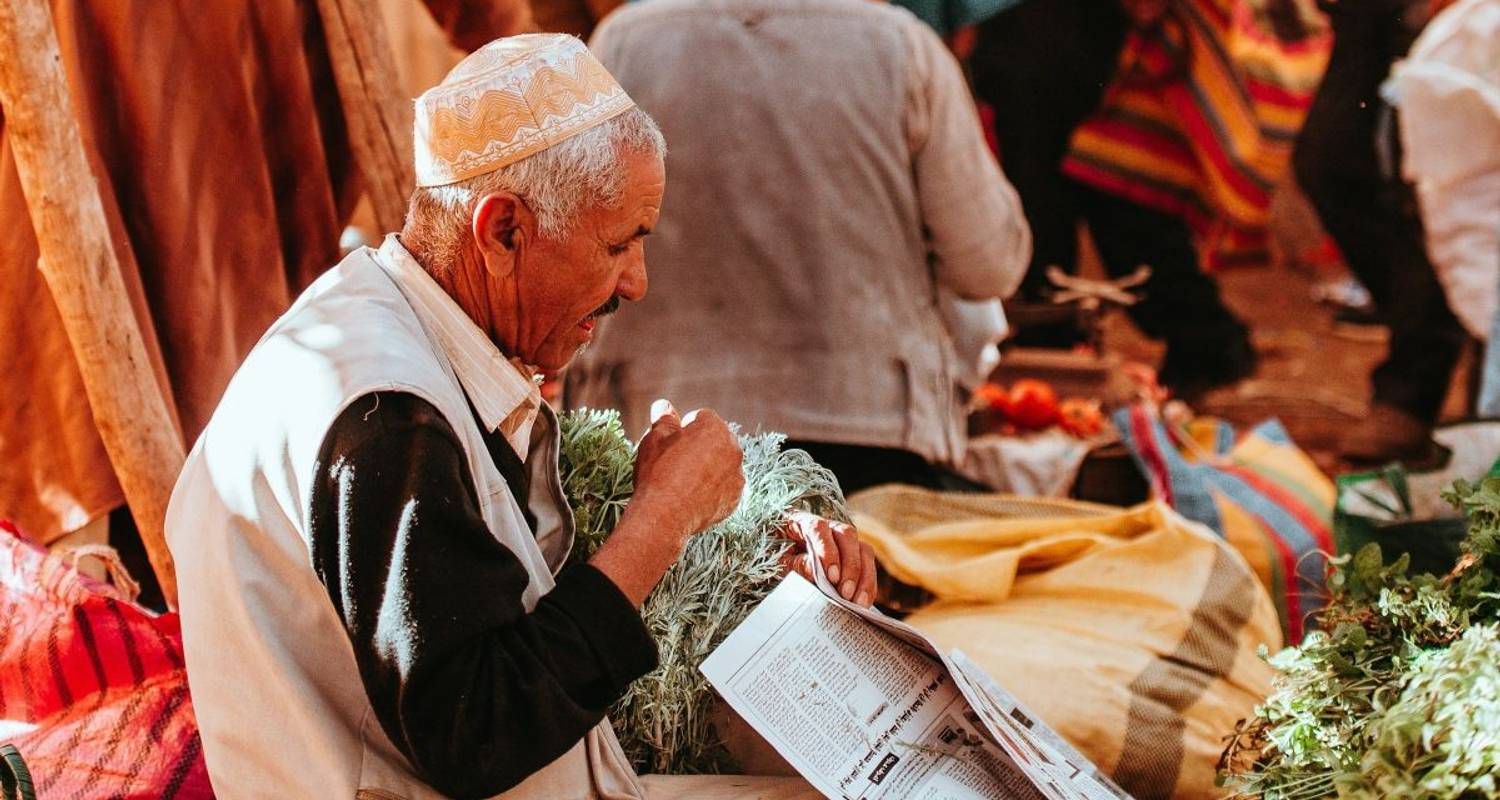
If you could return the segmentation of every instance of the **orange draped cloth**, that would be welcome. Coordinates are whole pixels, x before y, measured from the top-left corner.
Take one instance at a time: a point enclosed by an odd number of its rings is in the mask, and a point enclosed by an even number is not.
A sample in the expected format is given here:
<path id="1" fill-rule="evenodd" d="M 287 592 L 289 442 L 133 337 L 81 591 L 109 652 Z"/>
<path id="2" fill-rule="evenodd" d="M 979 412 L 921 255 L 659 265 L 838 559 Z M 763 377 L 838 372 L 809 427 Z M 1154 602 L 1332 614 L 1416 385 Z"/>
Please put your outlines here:
<path id="1" fill-rule="evenodd" d="M 52 10 L 84 147 L 97 177 L 127 287 L 161 385 L 177 415 L 186 442 L 196 438 L 244 354 L 298 293 L 337 258 L 340 234 L 360 190 L 314 0 L 52 0 Z M 98 434 L 63 325 L 36 265 L 37 245 L 11 153 L 0 122 L 0 344 L 0 369 L 9 390 L 0 407 L 0 518 L 9 518 L 43 544 L 86 524 L 124 501 Z M 427 7 L 458 45 L 471 48 L 531 23 L 525 0 L 426 0 Z"/>
<path id="2" fill-rule="evenodd" d="M 1072 177 L 1097 188 L 1186 218 L 1199 236 L 1206 267 L 1267 259 L 1266 225 L 1272 189 L 1287 173 L 1293 146 L 1328 59 L 1333 39 L 1321 17 L 1303 0 L 1170 0 L 1168 13 L 1156 28 L 1132 30 L 1124 46 L 1119 70 L 1098 111 L 1075 130 L 1063 170 Z"/>

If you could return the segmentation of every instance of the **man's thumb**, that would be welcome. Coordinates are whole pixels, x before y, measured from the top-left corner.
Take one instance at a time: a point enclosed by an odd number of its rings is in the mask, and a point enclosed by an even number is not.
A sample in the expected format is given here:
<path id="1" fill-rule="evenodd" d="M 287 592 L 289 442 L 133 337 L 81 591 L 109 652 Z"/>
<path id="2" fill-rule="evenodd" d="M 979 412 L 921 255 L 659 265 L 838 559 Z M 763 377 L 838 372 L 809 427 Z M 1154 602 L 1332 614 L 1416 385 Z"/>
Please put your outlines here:
<path id="1" fill-rule="evenodd" d="M 682 424 L 675 409 L 670 402 L 664 399 L 659 399 L 653 402 L 650 412 L 650 425 L 647 435 L 655 434 L 656 439 L 674 434 L 681 429 Z"/>
<path id="2" fill-rule="evenodd" d="M 669 416 L 675 419 L 678 415 L 676 410 L 670 402 L 664 398 L 660 398 L 652 402 L 649 414 L 650 423 L 653 427 L 663 416 Z"/>

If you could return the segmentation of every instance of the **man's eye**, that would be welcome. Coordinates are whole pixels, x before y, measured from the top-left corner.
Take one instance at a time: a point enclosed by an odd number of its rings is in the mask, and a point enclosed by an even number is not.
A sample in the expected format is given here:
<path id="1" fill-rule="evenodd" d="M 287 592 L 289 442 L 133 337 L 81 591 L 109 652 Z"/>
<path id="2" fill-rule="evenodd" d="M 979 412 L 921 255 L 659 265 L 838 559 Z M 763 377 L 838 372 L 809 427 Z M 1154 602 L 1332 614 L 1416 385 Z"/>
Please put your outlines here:
<path id="1" fill-rule="evenodd" d="M 607 252 L 612 256 L 617 256 L 622 255 L 630 249 L 630 243 L 612 245 L 607 248 Z"/>

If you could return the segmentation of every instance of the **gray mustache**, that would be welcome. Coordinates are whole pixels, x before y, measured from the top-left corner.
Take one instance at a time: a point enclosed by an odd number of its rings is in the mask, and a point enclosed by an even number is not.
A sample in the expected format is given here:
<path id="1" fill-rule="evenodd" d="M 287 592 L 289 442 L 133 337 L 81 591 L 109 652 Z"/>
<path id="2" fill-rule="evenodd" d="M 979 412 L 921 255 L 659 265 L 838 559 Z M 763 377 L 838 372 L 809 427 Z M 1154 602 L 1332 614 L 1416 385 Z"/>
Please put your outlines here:
<path id="1" fill-rule="evenodd" d="M 587 319 L 591 320 L 603 317 L 613 313 L 618 309 L 621 301 L 619 295 L 614 295 L 607 301 L 589 315 Z"/>

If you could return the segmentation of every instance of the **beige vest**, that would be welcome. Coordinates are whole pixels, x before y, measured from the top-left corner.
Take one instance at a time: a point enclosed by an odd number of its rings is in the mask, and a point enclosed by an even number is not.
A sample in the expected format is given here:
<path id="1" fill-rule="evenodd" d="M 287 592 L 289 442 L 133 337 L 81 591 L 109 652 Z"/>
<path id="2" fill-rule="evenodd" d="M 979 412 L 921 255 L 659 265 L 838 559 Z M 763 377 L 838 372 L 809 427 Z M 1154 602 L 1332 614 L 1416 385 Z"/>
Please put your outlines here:
<path id="1" fill-rule="evenodd" d="M 168 508 L 167 538 L 177 565 L 189 679 L 212 783 L 220 798 L 360 798 L 422 800 L 441 797 L 417 777 L 383 731 L 366 697 L 349 639 L 310 563 L 306 532 L 314 461 L 328 427 L 348 404 L 369 391 L 405 391 L 423 397 L 441 411 L 462 440 L 489 528 L 525 565 L 531 578 L 523 599 L 528 610 L 551 588 L 573 541 L 572 521 L 558 486 L 556 420 L 545 410 L 533 433 L 528 469 L 533 473 L 531 506 L 540 523 L 533 538 L 517 501 L 492 462 L 452 365 L 374 251 L 367 248 L 355 252 L 308 289 L 256 346 L 233 379 L 217 411 L 189 456 Z M 515 799 L 642 798 L 643 792 L 606 719 L 564 756 L 501 797 Z"/>

